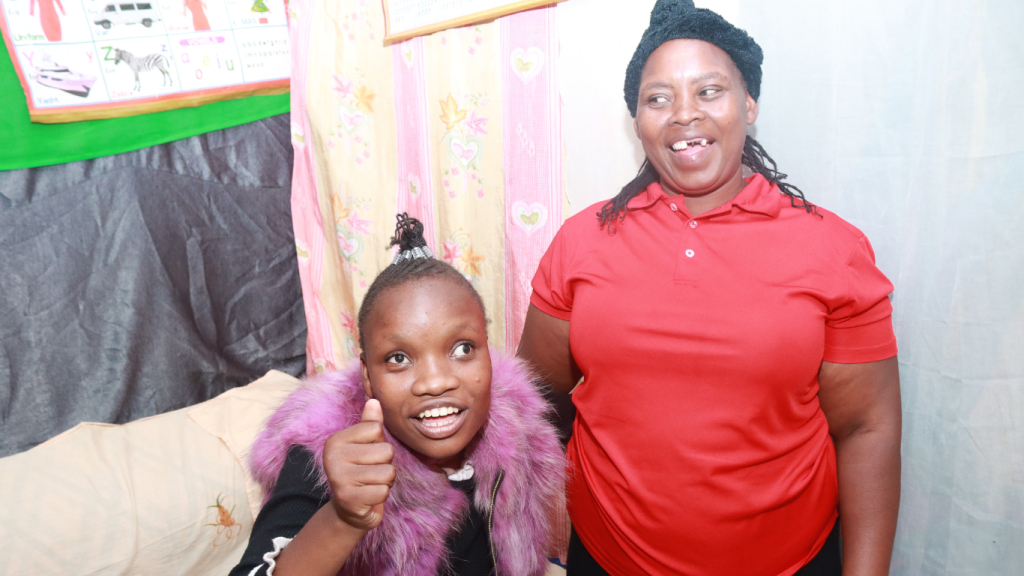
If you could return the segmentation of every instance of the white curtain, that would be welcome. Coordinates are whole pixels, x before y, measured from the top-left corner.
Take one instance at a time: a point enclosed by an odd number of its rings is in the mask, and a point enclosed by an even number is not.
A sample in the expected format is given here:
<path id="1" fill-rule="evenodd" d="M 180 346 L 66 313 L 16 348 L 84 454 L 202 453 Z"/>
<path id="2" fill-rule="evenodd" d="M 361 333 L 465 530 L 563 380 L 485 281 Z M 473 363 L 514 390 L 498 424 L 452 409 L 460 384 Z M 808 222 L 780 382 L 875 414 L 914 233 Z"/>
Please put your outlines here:
<path id="1" fill-rule="evenodd" d="M 902 500 L 892 575 L 1024 575 L 1024 184 L 1024 3 L 1020 0 L 705 0 L 696 4 L 716 10 L 753 35 L 767 55 L 755 136 L 809 199 L 835 212 L 864 231 L 872 241 L 881 268 L 895 284 L 894 322 L 899 344 L 904 419 Z M 646 24 L 653 0 L 571 0 L 559 6 L 568 193 L 573 213 L 614 194 L 636 169 L 641 156 L 621 94 L 624 68 Z"/>

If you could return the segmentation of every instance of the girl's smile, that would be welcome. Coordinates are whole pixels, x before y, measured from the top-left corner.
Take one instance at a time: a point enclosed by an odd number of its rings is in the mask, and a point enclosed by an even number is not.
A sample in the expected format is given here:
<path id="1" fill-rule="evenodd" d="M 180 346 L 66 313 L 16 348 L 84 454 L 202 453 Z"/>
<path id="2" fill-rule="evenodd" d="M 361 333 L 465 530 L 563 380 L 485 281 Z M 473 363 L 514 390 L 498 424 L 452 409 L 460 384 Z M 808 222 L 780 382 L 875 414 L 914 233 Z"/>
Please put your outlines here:
<path id="1" fill-rule="evenodd" d="M 467 411 L 449 405 L 426 410 L 413 419 L 423 435 L 435 439 L 444 439 L 456 434 L 466 422 Z"/>
<path id="2" fill-rule="evenodd" d="M 411 449 L 444 468 L 461 468 L 463 461 L 463 450 L 487 420 L 490 403 L 491 368 L 483 310 L 468 289 L 442 277 L 427 277 L 388 287 L 380 296 L 367 320 L 363 336 L 366 348 L 361 355 L 364 391 L 381 402 L 385 425 L 394 437 Z"/>

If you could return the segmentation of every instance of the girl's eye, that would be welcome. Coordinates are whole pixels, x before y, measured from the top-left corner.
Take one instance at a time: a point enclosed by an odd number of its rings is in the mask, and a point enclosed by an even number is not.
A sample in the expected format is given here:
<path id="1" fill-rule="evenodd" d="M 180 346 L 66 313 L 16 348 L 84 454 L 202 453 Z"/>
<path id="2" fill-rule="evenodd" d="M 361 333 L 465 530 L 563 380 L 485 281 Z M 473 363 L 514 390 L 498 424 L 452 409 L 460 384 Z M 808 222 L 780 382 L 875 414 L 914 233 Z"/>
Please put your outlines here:
<path id="1" fill-rule="evenodd" d="M 700 96 L 704 97 L 708 97 L 713 96 L 721 91 L 717 88 L 706 88 L 700 92 Z"/>
<path id="2" fill-rule="evenodd" d="M 654 104 L 659 104 L 667 102 L 669 100 L 664 96 L 660 95 L 656 95 L 649 98 L 647 103 Z"/>
<path id="3" fill-rule="evenodd" d="M 468 356 L 473 350 L 473 345 L 469 343 L 459 343 L 455 348 L 453 352 L 453 357 L 457 357 L 456 358 Z"/>
<path id="4" fill-rule="evenodd" d="M 408 357 L 402 353 L 395 353 L 390 355 L 386 359 L 386 363 L 401 364 L 408 363 Z"/>

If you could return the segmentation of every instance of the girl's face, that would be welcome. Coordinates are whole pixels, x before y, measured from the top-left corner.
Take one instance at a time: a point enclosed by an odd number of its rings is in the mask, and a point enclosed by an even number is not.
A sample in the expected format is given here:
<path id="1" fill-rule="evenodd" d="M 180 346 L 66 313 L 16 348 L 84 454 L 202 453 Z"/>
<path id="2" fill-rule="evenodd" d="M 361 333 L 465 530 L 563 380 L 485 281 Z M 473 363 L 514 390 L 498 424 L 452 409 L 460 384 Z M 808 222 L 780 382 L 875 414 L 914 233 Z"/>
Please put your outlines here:
<path id="1" fill-rule="evenodd" d="M 728 201 L 744 187 L 742 176 L 742 156 L 747 126 L 754 123 L 758 111 L 756 103 L 747 93 L 740 73 L 728 54 L 713 44 L 698 40 L 683 39 L 665 42 L 650 55 L 643 69 L 634 126 L 646 154 L 661 178 L 661 185 L 667 194 L 700 197 L 716 194 Z"/>
<path id="2" fill-rule="evenodd" d="M 361 356 L 363 386 L 367 395 L 380 401 L 386 426 L 392 435 L 409 448 L 444 468 L 459 469 L 463 463 L 463 450 L 487 420 L 489 412 L 492 371 L 483 311 L 468 290 L 442 278 L 425 278 L 407 282 L 388 289 L 380 295 L 365 324 L 363 337 L 366 347 Z"/>

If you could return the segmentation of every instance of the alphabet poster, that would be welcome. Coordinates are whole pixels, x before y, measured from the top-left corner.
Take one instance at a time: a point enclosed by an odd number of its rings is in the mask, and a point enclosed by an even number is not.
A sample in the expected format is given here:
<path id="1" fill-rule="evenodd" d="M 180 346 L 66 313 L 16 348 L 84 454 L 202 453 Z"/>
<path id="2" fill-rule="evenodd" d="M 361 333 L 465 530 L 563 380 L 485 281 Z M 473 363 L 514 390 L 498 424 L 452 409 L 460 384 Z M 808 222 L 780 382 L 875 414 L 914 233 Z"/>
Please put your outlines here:
<path id="1" fill-rule="evenodd" d="M 487 21 L 510 14 L 560 2 L 565 0 L 382 0 L 385 18 L 385 42 L 394 42 L 451 28 L 460 27 Z"/>
<path id="2" fill-rule="evenodd" d="M 285 0 L 0 0 L 0 28 L 25 92 L 32 121 L 52 123 L 130 115 L 252 95 L 287 92 L 289 82 L 288 15 Z"/>

